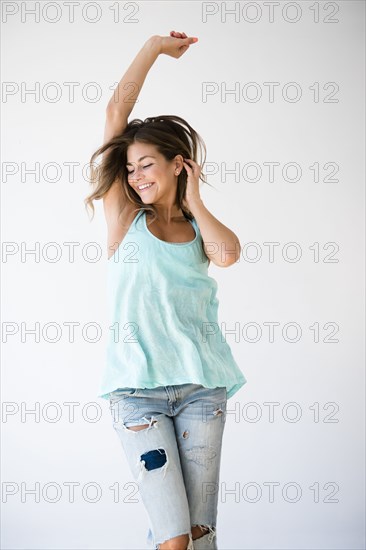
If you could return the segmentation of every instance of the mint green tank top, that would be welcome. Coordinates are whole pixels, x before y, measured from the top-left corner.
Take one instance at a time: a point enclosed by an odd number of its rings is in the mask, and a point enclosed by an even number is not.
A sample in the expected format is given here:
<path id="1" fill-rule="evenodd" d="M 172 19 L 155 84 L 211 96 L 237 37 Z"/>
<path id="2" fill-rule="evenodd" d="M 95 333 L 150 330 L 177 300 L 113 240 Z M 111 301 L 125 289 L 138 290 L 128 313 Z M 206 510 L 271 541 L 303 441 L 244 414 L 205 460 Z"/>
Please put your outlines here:
<path id="1" fill-rule="evenodd" d="M 108 259 L 107 272 L 107 305 L 109 320 L 106 354 L 106 362 L 99 389 L 98 397 L 109 399 L 109 393 L 119 388 L 148 388 L 189 383 L 202 385 L 207 388 L 227 387 L 227 398 L 232 397 L 247 381 L 236 362 L 218 324 L 218 314 L 217 281 L 208 275 L 208 259 L 204 252 L 202 236 L 195 220 L 191 221 L 196 233 L 194 240 L 184 243 L 172 243 L 161 240 L 151 233 L 147 226 L 145 210 L 139 210 L 128 231 L 112 257 Z"/>

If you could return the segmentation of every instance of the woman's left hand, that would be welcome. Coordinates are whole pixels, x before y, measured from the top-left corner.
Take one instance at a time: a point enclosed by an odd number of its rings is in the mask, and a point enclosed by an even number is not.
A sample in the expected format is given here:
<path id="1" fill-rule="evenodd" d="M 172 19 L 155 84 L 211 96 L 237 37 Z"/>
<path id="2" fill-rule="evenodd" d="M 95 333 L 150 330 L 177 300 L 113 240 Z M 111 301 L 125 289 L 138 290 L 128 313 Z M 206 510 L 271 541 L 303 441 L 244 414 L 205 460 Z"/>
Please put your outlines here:
<path id="1" fill-rule="evenodd" d="M 199 189 L 199 177 L 201 172 L 201 168 L 196 162 L 191 159 L 184 159 L 183 163 L 185 168 L 187 172 L 187 184 L 185 198 L 188 205 L 196 200 L 201 200 Z"/>

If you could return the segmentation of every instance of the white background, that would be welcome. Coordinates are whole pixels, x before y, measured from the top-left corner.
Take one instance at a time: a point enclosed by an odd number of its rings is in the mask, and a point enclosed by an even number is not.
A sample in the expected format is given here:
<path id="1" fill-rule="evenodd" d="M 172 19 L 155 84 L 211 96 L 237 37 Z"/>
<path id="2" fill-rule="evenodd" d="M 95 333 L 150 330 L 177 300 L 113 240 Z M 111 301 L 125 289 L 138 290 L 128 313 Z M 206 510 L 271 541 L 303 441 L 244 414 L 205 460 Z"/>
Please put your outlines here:
<path id="1" fill-rule="evenodd" d="M 132 117 L 175 114 L 187 119 L 206 141 L 210 166 L 257 163 L 263 172 L 256 182 L 219 171 L 208 180 L 215 188 L 202 188 L 202 198 L 211 212 L 239 236 L 244 256 L 228 270 L 211 265 L 208 272 L 219 282 L 220 320 L 231 330 L 238 323 L 240 336 L 226 335 L 234 355 L 248 382 L 229 402 L 223 449 L 217 534 L 220 549 L 364 549 L 364 251 L 364 1 L 278 3 L 270 23 L 268 2 L 238 2 L 237 16 L 224 13 L 236 3 L 164 2 L 120 3 L 119 22 L 113 22 L 112 2 L 99 2 L 100 20 L 92 24 L 96 10 L 80 1 L 71 24 L 65 2 L 57 2 L 59 22 L 54 2 L 44 13 L 41 1 L 39 22 L 21 10 L 34 8 L 34 2 L 3 2 L 2 44 L 3 88 L 2 109 L 3 140 L 2 225 L 3 255 L 2 323 L 3 331 L 2 401 L 7 414 L 2 416 L 2 547 L 8 549 L 146 549 L 147 517 L 138 493 L 130 498 L 134 485 L 122 449 L 113 429 L 107 401 L 96 398 L 105 358 L 106 314 L 106 229 L 101 201 L 97 202 L 95 219 L 90 223 L 82 202 L 91 190 L 83 168 L 103 139 L 105 108 L 115 86 L 145 40 L 152 34 L 167 34 L 174 29 L 200 38 L 180 60 L 160 56 L 148 76 Z M 103 326 L 102 337 L 95 343 L 87 342 L 81 333 L 87 322 Z M 299 181 L 285 181 L 281 171 L 288 162 L 298 163 L 302 172 Z M 298 342 L 286 341 L 282 331 L 286 323 L 296 323 L 301 330 Z M 303 95 L 294 103 L 281 93 L 288 82 L 296 82 Z M 263 96 L 256 102 L 249 101 L 244 86 L 255 81 Z M 102 255 L 98 262 L 88 261 L 87 244 L 96 242 Z M 219 92 L 202 100 L 203 82 L 216 83 Z M 323 166 L 329 162 L 338 164 L 337 182 L 323 181 L 332 170 Z M 331 103 L 324 100 L 334 88 L 323 89 L 330 81 L 340 86 Z M 271 182 L 264 162 L 280 163 Z M 232 94 L 221 96 L 219 91 L 236 87 L 241 91 L 237 102 Z M 97 83 L 102 96 L 95 102 L 93 89 L 85 90 L 90 82 Z M 255 322 L 262 331 L 257 342 L 254 327 L 245 335 L 246 324 Z M 266 82 L 279 82 L 271 103 Z M 285 253 L 287 243 L 295 243 L 302 256 L 293 262 L 294 246 Z M 269 339 L 268 322 L 278 323 L 273 343 Z M 70 338 L 66 322 L 76 322 L 74 342 Z M 79 82 L 72 101 L 66 82 Z M 314 181 L 313 163 L 320 163 L 320 181 Z M 65 243 L 77 243 L 74 262 Z M 39 85 L 40 96 L 20 94 Z M 65 403 L 76 403 L 74 422 Z M 62 95 L 53 102 L 55 88 L 46 87 L 55 82 Z M 56 402 L 60 418 L 52 423 L 56 410 L 45 405 Z M 120 486 L 119 502 L 114 502 L 113 484 Z M 55 249 L 46 245 L 56 243 L 61 257 L 53 263 Z M 100 500 L 91 503 L 97 493 L 87 483 L 100 487 Z M 77 163 L 73 179 L 65 163 Z M 75 482 L 75 497 L 71 503 L 68 486 Z M 272 262 L 267 243 L 277 243 Z M 33 328 L 40 326 L 38 338 L 24 330 Z M 319 101 L 310 87 L 319 82 Z M 256 254 L 250 243 L 257 243 L 258 261 L 249 261 Z M 55 329 L 44 330 L 48 323 L 59 325 L 58 337 Z M 218 10 L 204 21 L 204 9 Z M 273 503 L 267 484 L 275 483 Z M 38 408 L 40 416 L 20 414 Z M 268 403 L 276 403 L 272 422 Z M 39 176 L 28 173 L 39 163 Z M 58 163 L 60 172 L 51 167 L 47 163 Z M 23 254 L 38 247 L 39 254 Z M 320 20 L 314 21 L 317 6 Z"/>

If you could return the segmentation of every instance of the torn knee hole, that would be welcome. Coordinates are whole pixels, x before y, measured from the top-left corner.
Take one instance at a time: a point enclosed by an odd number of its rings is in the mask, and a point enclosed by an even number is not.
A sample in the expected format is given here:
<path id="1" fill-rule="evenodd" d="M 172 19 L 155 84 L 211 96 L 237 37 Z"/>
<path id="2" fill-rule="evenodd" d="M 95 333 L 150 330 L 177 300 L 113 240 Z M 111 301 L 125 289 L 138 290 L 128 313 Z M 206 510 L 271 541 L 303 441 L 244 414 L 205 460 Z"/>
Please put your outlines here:
<path id="1" fill-rule="evenodd" d="M 221 408 L 216 409 L 213 413 L 214 415 L 218 416 L 223 414 L 223 412 Z"/>
<path id="2" fill-rule="evenodd" d="M 161 448 L 149 451 L 141 455 L 140 460 L 144 462 L 146 470 L 150 471 L 155 469 L 160 468 L 167 462 L 166 453 L 164 449 Z"/>
<path id="3" fill-rule="evenodd" d="M 209 532 L 209 527 L 205 526 L 197 525 L 196 526 L 192 526 L 192 536 L 193 540 L 195 540 L 202 537 Z"/>

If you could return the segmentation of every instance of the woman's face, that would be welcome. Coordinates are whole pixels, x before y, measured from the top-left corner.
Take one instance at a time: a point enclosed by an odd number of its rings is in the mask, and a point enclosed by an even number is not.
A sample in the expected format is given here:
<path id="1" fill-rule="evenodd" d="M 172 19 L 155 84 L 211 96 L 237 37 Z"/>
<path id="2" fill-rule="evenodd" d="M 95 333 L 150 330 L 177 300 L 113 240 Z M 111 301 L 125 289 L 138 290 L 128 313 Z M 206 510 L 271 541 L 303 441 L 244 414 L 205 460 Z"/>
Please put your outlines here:
<path id="1" fill-rule="evenodd" d="M 183 165 L 183 157 L 179 154 L 171 161 L 167 161 L 164 156 L 160 154 L 154 145 L 144 143 L 136 142 L 128 147 L 126 168 L 128 172 L 128 183 L 136 192 L 144 203 L 149 204 L 155 203 L 170 204 L 174 204 L 177 190 L 177 172 L 181 172 Z"/>

